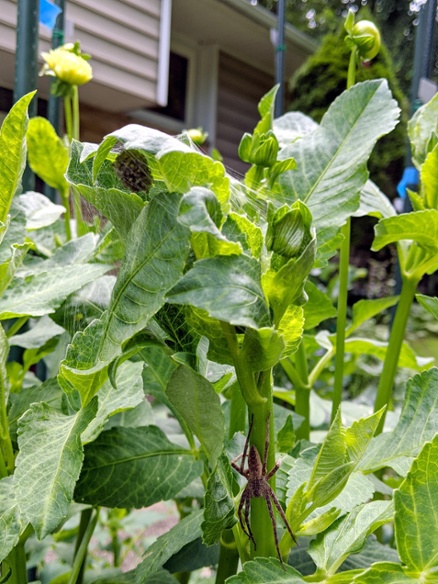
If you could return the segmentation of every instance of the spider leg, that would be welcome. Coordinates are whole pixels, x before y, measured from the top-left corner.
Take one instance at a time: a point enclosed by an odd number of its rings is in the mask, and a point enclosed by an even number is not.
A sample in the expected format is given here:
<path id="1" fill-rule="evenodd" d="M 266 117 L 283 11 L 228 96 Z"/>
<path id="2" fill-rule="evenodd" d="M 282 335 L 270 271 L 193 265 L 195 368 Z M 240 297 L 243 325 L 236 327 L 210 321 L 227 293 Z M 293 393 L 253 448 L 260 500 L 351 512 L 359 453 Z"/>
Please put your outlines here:
<path id="1" fill-rule="evenodd" d="M 245 513 L 245 520 L 248 531 L 247 535 L 252 542 L 254 547 L 254 550 L 256 550 L 256 544 L 254 536 L 252 531 L 249 517 L 250 511 L 251 501 L 251 497 L 249 493 L 248 494 L 246 498 Z"/>
<path id="2" fill-rule="evenodd" d="M 239 459 L 243 457 L 243 454 L 241 454 L 239 455 L 231 461 L 231 465 L 237 472 L 243 476 L 247 477 L 247 471 L 244 471 L 243 468 L 244 465 L 242 460 L 242 463 L 239 467 L 236 463 Z"/>
<path id="3" fill-rule="evenodd" d="M 276 523 L 274 513 L 272 506 L 271 499 L 273 492 L 269 487 L 269 490 L 266 490 L 263 495 L 265 499 L 272 524 L 275 544 L 276 549 L 278 557 L 283 567 L 283 559 L 280 552 L 279 545 L 278 537 L 276 527 Z"/>
<path id="4" fill-rule="evenodd" d="M 272 501 L 277 509 L 284 523 L 287 530 L 296 544 L 298 545 L 297 539 L 295 537 L 290 526 L 285 514 L 275 494 L 271 487 L 267 484 L 268 490 L 267 488 L 267 493 L 269 497 Z"/>
<path id="5" fill-rule="evenodd" d="M 267 481 L 277 472 L 281 465 L 281 459 L 279 459 L 276 463 L 274 467 L 267 473 L 265 478 L 266 478 Z"/>
<path id="6" fill-rule="evenodd" d="M 242 494 L 238 509 L 238 516 L 239 520 L 242 530 L 245 534 L 253 543 L 255 550 L 256 546 L 254 537 L 251 528 L 249 518 L 251 497 L 245 489 Z M 242 515 L 242 511 L 244 512 L 244 516 Z"/>

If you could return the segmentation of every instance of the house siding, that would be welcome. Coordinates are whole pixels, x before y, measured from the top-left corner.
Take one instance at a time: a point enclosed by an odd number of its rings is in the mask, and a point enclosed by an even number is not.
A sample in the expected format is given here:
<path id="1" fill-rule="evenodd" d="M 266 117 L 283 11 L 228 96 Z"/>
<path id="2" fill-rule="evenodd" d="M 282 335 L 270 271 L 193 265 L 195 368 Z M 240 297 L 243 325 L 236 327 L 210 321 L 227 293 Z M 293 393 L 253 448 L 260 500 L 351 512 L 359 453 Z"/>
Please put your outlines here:
<path id="1" fill-rule="evenodd" d="M 155 105 L 157 101 L 157 89 L 159 69 L 161 13 L 163 0 L 69 0 L 66 4 L 66 19 L 74 24 L 74 35 L 72 40 L 80 40 L 83 52 L 92 54 L 93 81 L 81 90 L 81 99 L 90 105 L 111 111 L 124 111 L 145 105 Z M 17 13 L 17 0 L 0 0 L 0 50 L 11 55 L 15 53 L 15 32 Z M 48 50 L 50 38 L 42 31 L 40 35 L 40 50 Z"/>
<path id="2" fill-rule="evenodd" d="M 217 107 L 216 146 L 223 158 L 226 165 L 232 170 L 243 174 L 249 167 L 238 158 L 237 150 L 242 136 L 245 132 L 252 132 L 259 118 L 257 106 L 264 94 L 271 89 L 274 83 L 273 77 L 221 51 L 219 58 L 219 75 L 217 99 Z"/>

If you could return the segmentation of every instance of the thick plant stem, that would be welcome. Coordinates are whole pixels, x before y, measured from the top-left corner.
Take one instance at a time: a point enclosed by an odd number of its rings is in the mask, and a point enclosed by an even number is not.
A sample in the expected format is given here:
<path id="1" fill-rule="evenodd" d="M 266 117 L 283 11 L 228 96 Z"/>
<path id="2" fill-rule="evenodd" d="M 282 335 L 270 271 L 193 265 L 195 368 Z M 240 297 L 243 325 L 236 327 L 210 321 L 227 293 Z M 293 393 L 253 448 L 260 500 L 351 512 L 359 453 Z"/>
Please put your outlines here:
<path id="1" fill-rule="evenodd" d="M 386 409 L 390 405 L 395 376 L 397 368 L 398 362 L 412 303 L 414 298 L 418 283 L 418 278 L 411 278 L 404 276 L 402 279 L 402 287 L 399 301 L 392 326 L 387 350 L 382 373 L 380 377 L 374 408 L 375 412 L 386 406 Z M 377 433 L 381 433 L 383 429 L 386 413 L 385 411 L 378 426 Z"/>
<path id="2" fill-rule="evenodd" d="M 27 577 L 26 558 L 24 544 L 20 542 L 13 549 L 5 560 L 1 563 L 2 569 L 1 576 L 6 576 L 10 570 L 10 576 L 7 580 L 8 584 L 27 584 Z"/>
<path id="3" fill-rule="evenodd" d="M 258 387 L 260 393 L 266 400 L 263 405 L 250 406 L 249 411 L 250 419 L 253 419 L 253 424 L 250 443 L 256 447 L 260 455 L 261 460 L 263 460 L 266 438 L 267 425 L 269 424 L 269 447 L 266 462 L 268 472 L 275 464 L 275 434 L 272 395 L 272 375 L 271 370 L 260 372 Z M 272 522 L 264 498 L 254 498 L 251 502 L 251 526 L 256 544 L 256 549 L 251 543 L 251 553 L 252 557 L 275 557 L 277 554 L 275 546 L 274 536 Z M 271 486 L 275 492 L 275 475 L 270 481 Z"/>
<path id="4" fill-rule="evenodd" d="M 226 580 L 237 572 L 239 557 L 236 544 L 232 530 L 224 530 L 221 537 L 219 561 L 216 574 L 215 584 L 224 584 Z"/>
<path id="5" fill-rule="evenodd" d="M 93 508 L 89 508 L 82 511 L 73 564 L 68 584 L 83 584 L 83 577 L 89 542 L 96 526 L 100 510 L 96 509 L 93 516 Z"/>
<path id="6" fill-rule="evenodd" d="M 302 340 L 295 355 L 295 365 L 301 384 L 295 386 L 295 393 L 296 397 L 295 406 L 295 411 L 304 418 L 303 422 L 295 431 L 297 439 L 304 439 L 309 440 L 310 436 L 310 392 L 306 353 L 303 340 Z"/>
<path id="7" fill-rule="evenodd" d="M 335 365 L 334 388 L 333 393 L 331 418 L 334 419 L 342 399 L 345 350 L 345 336 L 348 293 L 348 278 L 349 266 L 350 244 L 351 221 L 348 217 L 346 224 L 342 226 L 341 231 L 344 238 L 342 242 L 340 250 L 339 273 L 339 287 L 337 323 L 336 328 L 336 346 Z"/>

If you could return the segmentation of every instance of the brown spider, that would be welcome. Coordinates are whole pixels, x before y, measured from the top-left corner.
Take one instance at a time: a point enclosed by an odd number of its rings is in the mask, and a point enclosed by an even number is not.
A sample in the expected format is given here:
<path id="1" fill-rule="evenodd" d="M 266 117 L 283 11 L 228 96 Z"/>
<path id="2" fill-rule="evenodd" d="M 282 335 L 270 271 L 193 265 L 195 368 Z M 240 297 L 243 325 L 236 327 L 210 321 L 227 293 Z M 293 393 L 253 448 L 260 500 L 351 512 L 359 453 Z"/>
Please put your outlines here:
<path id="1" fill-rule="evenodd" d="M 256 544 L 251 527 L 249 519 L 251 499 L 263 497 L 266 502 L 273 529 L 275 544 L 279 560 L 283 566 L 283 560 L 280 551 L 272 502 L 277 509 L 287 529 L 293 540 L 298 543 L 293 533 L 283 510 L 274 492 L 267 481 L 276 473 L 280 466 L 281 460 L 277 461 L 274 467 L 268 473 L 266 465 L 269 446 L 269 427 L 270 423 L 268 417 L 263 462 L 261 460 L 258 451 L 254 445 L 250 446 L 248 451 L 249 442 L 254 420 L 254 416 L 252 416 L 248 434 L 242 454 L 235 458 L 231 463 L 232 467 L 248 481 L 242 494 L 238 509 L 238 516 L 241 527 L 243 531 L 252 542 L 256 550 Z M 248 468 L 244 471 L 245 459 L 248 458 Z M 236 465 L 236 461 L 241 458 L 240 466 Z M 244 509 L 244 516 L 241 515 Z"/>

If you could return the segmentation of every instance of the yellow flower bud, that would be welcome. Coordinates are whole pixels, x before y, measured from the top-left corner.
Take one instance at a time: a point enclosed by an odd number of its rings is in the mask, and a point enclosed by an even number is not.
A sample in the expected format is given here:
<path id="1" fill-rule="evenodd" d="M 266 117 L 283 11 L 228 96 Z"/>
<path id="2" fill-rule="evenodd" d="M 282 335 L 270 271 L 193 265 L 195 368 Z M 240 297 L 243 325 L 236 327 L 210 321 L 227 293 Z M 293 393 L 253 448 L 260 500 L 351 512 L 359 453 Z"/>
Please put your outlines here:
<path id="1" fill-rule="evenodd" d="M 85 84 L 92 79 L 92 69 L 89 63 L 82 57 L 71 50 L 69 46 L 65 45 L 47 53 L 43 51 L 42 56 L 45 62 L 43 69 L 43 74 L 51 75 L 68 84 L 77 86 Z"/>

